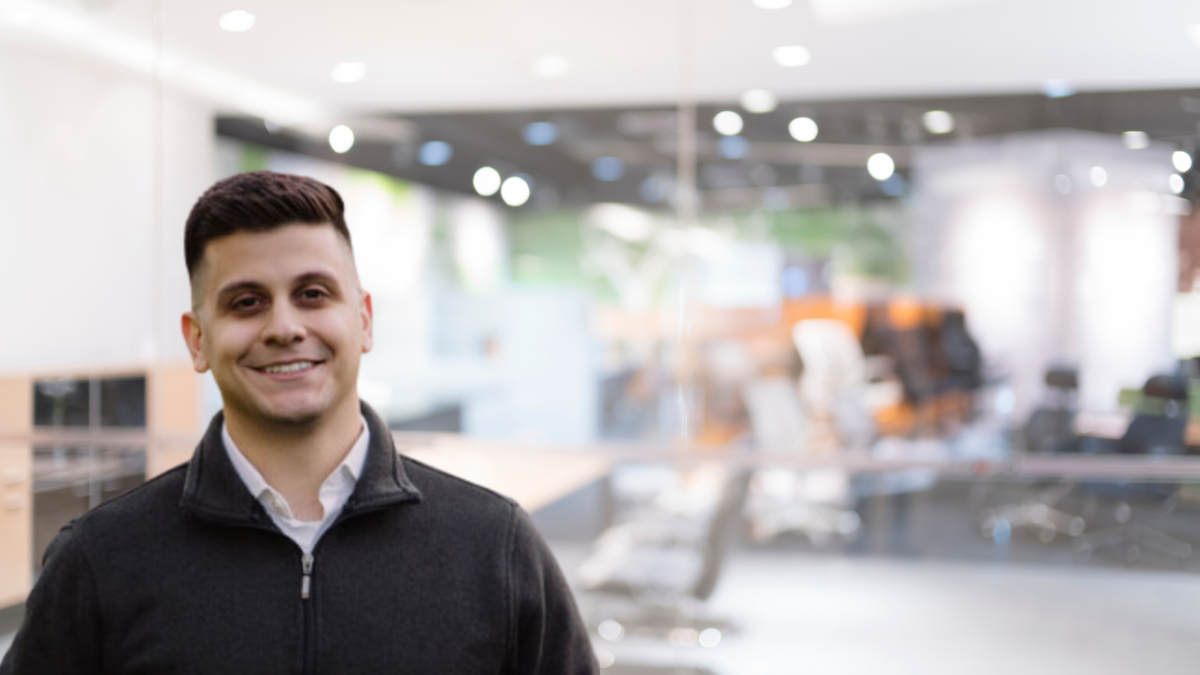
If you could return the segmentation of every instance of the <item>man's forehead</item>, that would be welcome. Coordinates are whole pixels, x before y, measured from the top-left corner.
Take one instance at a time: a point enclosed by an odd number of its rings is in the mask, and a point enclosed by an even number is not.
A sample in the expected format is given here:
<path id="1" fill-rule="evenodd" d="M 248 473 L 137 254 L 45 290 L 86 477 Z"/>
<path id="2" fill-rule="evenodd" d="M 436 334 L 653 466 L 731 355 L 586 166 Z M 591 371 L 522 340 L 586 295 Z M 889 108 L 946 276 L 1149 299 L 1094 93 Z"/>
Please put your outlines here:
<path id="1" fill-rule="evenodd" d="M 192 282 L 193 291 L 215 292 L 235 277 L 250 281 L 264 276 L 276 281 L 281 277 L 298 277 L 320 272 L 333 277 L 355 276 L 353 254 L 348 244 L 332 226 L 299 224 L 283 226 L 265 231 L 240 231 L 211 240 L 207 244 Z"/>

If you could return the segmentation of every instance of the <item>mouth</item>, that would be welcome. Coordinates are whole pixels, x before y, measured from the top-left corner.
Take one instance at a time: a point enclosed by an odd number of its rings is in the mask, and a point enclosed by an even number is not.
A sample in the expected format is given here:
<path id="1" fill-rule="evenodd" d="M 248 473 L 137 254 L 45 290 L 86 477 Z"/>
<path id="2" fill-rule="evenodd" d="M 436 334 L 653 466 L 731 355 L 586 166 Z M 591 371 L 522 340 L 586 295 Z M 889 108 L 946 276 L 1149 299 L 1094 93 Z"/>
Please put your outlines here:
<path id="1" fill-rule="evenodd" d="M 320 361 L 293 361 L 293 362 L 273 364 L 254 368 L 254 370 L 270 375 L 282 376 L 295 375 L 303 373 L 313 369 L 321 363 Z"/>

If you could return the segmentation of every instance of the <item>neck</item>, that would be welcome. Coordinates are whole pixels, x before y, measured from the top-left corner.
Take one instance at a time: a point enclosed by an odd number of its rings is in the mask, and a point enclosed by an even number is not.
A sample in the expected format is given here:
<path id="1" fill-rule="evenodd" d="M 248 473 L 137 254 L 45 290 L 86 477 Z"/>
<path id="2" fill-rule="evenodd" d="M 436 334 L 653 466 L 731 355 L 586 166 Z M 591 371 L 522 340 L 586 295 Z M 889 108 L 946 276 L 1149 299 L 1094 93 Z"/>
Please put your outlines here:
<path id="1" fill-rule="evenodd" d="M 361 416 L 357 400 L 352 398 L 347 405 L 340 405 L 314 421 L 296 424 L 262 420 L 229 407 L 225 411 L 225 421 L 230 435 L 241 451 L 268 483 L 284 497 L 296 518 L 306 521 L 320 520 L 325 514 L 319 500 L 320 486 L 343 460 L 362 431 Z"/>

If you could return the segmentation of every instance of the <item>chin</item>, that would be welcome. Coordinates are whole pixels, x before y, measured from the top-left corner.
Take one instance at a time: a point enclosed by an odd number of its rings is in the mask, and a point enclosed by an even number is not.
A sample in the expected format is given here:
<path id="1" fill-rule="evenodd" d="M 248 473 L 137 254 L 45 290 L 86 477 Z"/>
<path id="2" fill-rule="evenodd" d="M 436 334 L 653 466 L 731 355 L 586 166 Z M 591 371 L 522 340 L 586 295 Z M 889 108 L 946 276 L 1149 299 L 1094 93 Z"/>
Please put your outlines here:
<path id="1" fill-rule="evenodd" d="M 298 402 L 268 402 L 256 406 L 260 415 L 265 419 L 280 425 L 307 425 L 315 423 L 333 407 L 329 402 L 316 402 L 312 401 Z"/>

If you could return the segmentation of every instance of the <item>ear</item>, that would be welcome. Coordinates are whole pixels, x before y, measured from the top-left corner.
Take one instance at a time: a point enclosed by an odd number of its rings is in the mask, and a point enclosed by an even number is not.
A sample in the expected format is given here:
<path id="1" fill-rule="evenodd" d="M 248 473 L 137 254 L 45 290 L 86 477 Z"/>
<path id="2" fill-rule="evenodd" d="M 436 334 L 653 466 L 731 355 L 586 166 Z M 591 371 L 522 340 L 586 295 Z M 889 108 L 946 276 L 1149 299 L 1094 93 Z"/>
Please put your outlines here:
<path id="1" fill-rule="evenodd" d="M 363 332 L 362 353 L 368 353 L 373 347 L 373 311 L 371 295 L 365 291 L 360 291 L 361 297 L 359 310 L 362 323 Z"/>
<path id="2" fill-rule="evenodd" d="M 198 315 L 194 312 L 185 312 L 181 318 L 181 326 L 183 337 L 190 353 L 195 371 L 201 373 L 205 372 L 210 368 L 202 348 L 202 326 Z"/>

